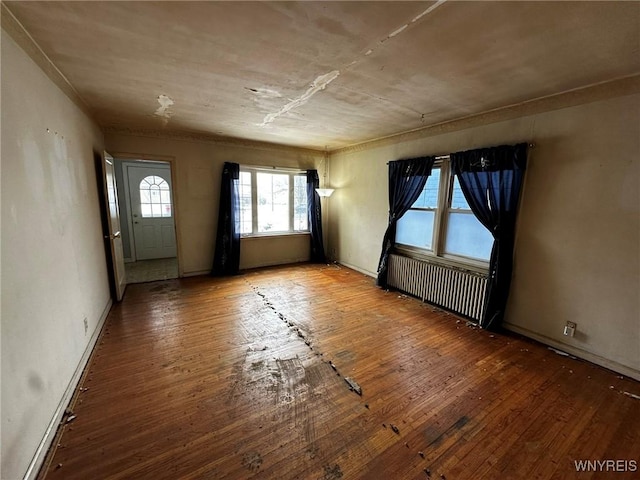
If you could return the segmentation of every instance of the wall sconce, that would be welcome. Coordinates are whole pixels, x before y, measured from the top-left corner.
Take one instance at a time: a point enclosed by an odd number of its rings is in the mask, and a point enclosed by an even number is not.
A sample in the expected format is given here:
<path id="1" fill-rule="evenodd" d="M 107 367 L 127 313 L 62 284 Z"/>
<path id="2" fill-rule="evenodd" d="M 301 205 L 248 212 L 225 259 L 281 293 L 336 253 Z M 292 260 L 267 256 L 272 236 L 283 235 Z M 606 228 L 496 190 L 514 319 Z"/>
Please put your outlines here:
<path id="1" fill-rule="evenodd" d="M 315 190 L 320 197 L 330 197 L 333 193 L 335 189 L 329 188 L 316 188 Z"/>

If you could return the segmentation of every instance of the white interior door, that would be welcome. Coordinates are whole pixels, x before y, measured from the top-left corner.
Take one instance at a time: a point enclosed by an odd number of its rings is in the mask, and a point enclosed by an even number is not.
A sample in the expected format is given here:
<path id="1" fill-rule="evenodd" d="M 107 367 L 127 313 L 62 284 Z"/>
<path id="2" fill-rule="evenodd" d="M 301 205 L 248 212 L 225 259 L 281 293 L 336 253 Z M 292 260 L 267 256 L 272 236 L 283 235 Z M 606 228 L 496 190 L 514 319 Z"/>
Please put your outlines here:
<path id="1" fill-rule="evenodd" d="M 139 260 L 175 257 L 177 253 L 175 235 L 175 228 L 171 182 L 170 167 L 162 165 L 151 165 L 147 166 L 127 166 L 129 185 L 134 243 L 135 247 L 135 258 Z"/>
<path id="2" fill-rule="evenodd" d="M 122 299 L 126 286 L 126 276 L 122 243 L 119 212 L 113 157 L 104 151 L 103 160 L 103 181 L 108 217 L 109 231 L 106 237 L 109 241 L 111 252 L 113 273 L 115 281 L 115 292 L 117 302 Z"/>

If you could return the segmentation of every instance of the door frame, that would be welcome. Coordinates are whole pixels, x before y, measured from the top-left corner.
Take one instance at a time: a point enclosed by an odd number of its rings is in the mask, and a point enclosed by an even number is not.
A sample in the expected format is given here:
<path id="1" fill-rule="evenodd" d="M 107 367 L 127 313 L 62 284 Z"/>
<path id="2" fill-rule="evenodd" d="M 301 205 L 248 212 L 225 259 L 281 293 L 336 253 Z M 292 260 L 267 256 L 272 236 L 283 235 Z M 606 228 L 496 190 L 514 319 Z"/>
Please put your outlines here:
<path id="1" fill-rule="evenodd" d="M 135 231 L 134 223 L 135 213 L 132 208 L 132 195 L 129 168 L 143 168 L 147 167 L 152 168 L 156 167 L 160 169 L 167 169 L 169 173 L 170 192 L 172 208 L 172 221 L 174 225 L 174 242 L 176 245 L 176 257 L 177 255 L 177 235 L 175 223 L 175 206 L 174 199 L 173 178 L 171 175 L 171 166 L 168 162 L 152 161 L 133 161 L 128 160 L 122 161 L 124 186 L 127 215 L 127 224 L 129 232 L 129 241 L 131 256 L 131 261 L 139 261 L 135 238 Z"/>
<path id="2" fill-rule="evenodd" d="M 171 193 L 174 224 L 174 229 L 176 244 L 176 256 L 178 264 L 178 276 L 183 277 L 183 271 L 181 257 L 180 227 L 179 218 L 179 198 L 177 184 L 177 163 L 174 156 L 154 155 L 115 151 L 111 155 L 123 164 L 123 178 L 125 182 L 122 189 L 125 191 L 127 214 L 127 223 L 129 230 L 129 241 L 132 261 L 136 261 L 135 244 L 134 240 L 130 193 L 128 182 L 128 173 L 126 170 L 127 165 L 134 166 L 140 166 L 146 164 L 150 165 L 161 162 L 169 165 L 171 181 Z"/>

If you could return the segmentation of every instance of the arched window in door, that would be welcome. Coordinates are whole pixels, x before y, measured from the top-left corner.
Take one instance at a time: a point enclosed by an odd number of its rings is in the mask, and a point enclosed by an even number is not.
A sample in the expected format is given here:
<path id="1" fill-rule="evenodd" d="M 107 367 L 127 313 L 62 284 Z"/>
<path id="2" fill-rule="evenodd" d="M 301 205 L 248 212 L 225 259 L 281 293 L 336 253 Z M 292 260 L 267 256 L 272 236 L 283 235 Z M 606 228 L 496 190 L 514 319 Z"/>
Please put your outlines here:
<path id="1" fill-rule="evenodd" d="M 140 183 L 139 188 L 140 194 L 141 214 L 143 218 L 160 217 L 172 217 L 171 195 L 169 185 L 162 177 L 156 175 L 152 175 L 144 178 Z"/>

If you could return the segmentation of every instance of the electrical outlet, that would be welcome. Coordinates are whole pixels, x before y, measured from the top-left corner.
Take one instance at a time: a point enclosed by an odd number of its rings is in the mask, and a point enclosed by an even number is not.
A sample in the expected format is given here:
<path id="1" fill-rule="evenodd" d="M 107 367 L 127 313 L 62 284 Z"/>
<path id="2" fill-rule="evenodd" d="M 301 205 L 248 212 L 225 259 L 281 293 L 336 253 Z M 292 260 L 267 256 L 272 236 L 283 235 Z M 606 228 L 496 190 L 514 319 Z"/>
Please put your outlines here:
<path id="1" fill-rule="evenodd" d="M 84 326 L 84 331 L 85 335 L 87 334 L 88 330 L 88 320 L 86 316 L 83 320 Z"/>
<path id="2" fill-rule="evenodd" d="M 577 327 L 577 324 L 573 322 L 567 321 L 563 333 L 566 336 L 574 337 L 575 333 Z"/>

